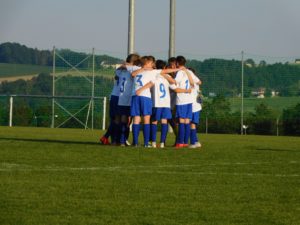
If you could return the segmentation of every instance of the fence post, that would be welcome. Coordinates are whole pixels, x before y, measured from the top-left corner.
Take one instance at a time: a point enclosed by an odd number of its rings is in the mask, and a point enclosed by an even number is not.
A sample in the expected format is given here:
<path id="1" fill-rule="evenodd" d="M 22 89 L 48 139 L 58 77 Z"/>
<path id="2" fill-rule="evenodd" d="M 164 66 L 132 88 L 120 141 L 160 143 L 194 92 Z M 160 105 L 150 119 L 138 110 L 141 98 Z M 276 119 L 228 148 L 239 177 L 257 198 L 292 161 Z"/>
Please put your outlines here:
<path id="1" fill-rule="evenodd" d="M 206 114 L 206 134 L 208 134 L 208 116 Z"/>
<path id="2" fill-rule="evenodd" d="M 107 97 L 104 97 L 103 102 L 103 119 L 102 130 L 105 130 L 106 118 L 106 107 Z"/>
<path id="3" fill-rule="evenodd" d="M 243 135 L 244 116 L 244 51 L 242 51 L 241 54 L 241 126 L 240 124 L 241 135 Z"/>
<path id="4" fill-rule="evenodd" d="M 13 123 L 12 124 L 13 118 L 13 96 L 10 96 L 10 104 L 9 119 L 9 127 L 12 127 Z"/>

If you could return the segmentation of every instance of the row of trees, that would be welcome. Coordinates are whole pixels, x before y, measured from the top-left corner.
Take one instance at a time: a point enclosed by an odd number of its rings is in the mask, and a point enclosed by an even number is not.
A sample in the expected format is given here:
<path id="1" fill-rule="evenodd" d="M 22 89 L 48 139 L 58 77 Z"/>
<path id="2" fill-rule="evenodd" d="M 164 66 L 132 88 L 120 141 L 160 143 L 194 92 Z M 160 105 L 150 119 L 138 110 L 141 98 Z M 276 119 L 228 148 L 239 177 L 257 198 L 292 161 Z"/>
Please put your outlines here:
<path id="1" fill-rule="evenodd" d="M 246 112 L 244 115 L 244 123 L 248 126 L 247 133 L 252 134 L 257 134 L 274 135 L 278 132 L 282 135 L 300 135 L 300 102 L 296 106 L 286 109 L 280 114 L 274 111 L 265 104 L 256 105 L 254 112 Z M 201 113 L 201 124 L 199 129 L 202 133 L 207 131 L 210 133 L 240 133 L 240 121 L 241 115 L 239 111 L 233 113 L 229 100 L 221 95 L 219 95 L 211 100 L 205 100 L 203 104 L 203 109 Z M 24 126 L 42 126 L 49 127 L 51 123 L 51 99 L 35 98 L 28 98 L 16 97 L 14 107 L 14 121 L 15 125 Z M 41 74 L 38 76 L 28 81 L 20 80 L 12 82 L 2 82 L 0 85 L 0 94 L 21 94 L 52 95 L 52 77 L 48 74 Z M 65 76 L 59 80 L 56 91 L 57 95 L 65 96 L 72 95 L 82 95 L 90 96 L 91 86 L 84 78 L 80 77 Z M 101 96 L 109 96 L 112 86 L 112 80 L 101 77 L 96 77 L 96 97 L 101 91 Z M 8 121 L 8 98 L 3 96 L 0 100 L 0 125 L 7 125 Z M 71 111 L 79 109 L 86 105 L 88 100 L 57 100 L 63 105 Z M 101 128 L 102 101 L 95 102 L 96 110 L 96 127 Z M 61 122 L 68 118 L 68 114 L 61 110 L 57 110 L 57 123 Z M 63 126 L 68 127 L 83 127 L 76 121 L 71 119 Z M 86 117 L 86 109 L 81 112 L 77 115 L 83 122 Z M 74 86 L 69 84 L 79 84 L 80 88 Z"/>
<path id="2" fill-rule="evenodd" d="M 272 89 L 277 92 L 282 96 L 300 96 L 300 66 L 292 65 L 288 63 L 282 63 L 268 64 L 262 60 L 257 66 L 252 58 L 245 61 L 244 84 L 244 93 L 246 97 L 250 96 L 251 92 L 261 88 L 265 88 L 267 95 L 270 95 Z M 241 61 L 237 60 L 228 60 L 213 58 L 202 61 L 194 60 L 188 61 L 188 66 L 194 68 L 203 81 L 203 93 L 207 96 L 209 93 L 220 94 L 227 96 L 238 96 L 241 92 Z M 15 43 L 4 43 L 0 45 L 0 63 L 16 63 L 52 66 L 53 60 L 52 51 L 41 51 L 37 49 L 27 48 L 26 46 Z M 81 69 L 89 69 L 92 65 L 92 58 L 86 53 L 75 52 L 67 49 L 61 49 L 56 52 L 74 66 L 81 62 L 77 67 Z M 103 68 L 103 64 L 116 64 L 122 62 L 122 60 L 105 55 L 95 55 L 95 69 L 99 69 Z M 56 65 L 58 68 L 67 66 L 64 60 L 56 56 Z"/>
<path id="3" fill-rule="evenodd" d="M 300 103 L 292 107 L 283 110 L 281 114 L 279 114 L 273 110 L 264 103 L 261 103 L 257 105 L 256 104 L 254 112 L 246 112 L 244 115 L 244 123 L 247 129 L 245 132 L 249 134 L 274 135 L 278 134 L 285 135 L 300 135 Z M 199 128 L 201 132 L 218 133 L 241 133 L 241 112 L 232 112 L 230 102 L 223 96 L 219 95 L 209 102 L 205 102 L 201 114 L 202 120 Z"/>

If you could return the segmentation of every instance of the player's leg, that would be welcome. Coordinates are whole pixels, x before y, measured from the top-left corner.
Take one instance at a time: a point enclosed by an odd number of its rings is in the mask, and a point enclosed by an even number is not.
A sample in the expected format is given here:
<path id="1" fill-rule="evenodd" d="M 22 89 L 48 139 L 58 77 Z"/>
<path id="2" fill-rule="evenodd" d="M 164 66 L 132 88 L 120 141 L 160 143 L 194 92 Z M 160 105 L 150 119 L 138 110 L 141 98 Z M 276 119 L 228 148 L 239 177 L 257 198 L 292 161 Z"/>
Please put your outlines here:
<path id="1" fill-rule="evenodd" d="M 133 144 L 134 146 L 138 146 L 138 139 L 140 128 L 140 123 L 141 119 L 140 114 L 141 116 L 140 103 L 140 97 L 138 96 L 133 96 L 131 102 L 131 115 L 133 118 L 132 132 L 133 138 Z"/>
<path id="2" fill-rule="evenodd" d="M 163 148 L 164 148 L 165 144 L 168 131 L 168 125 L 167 121 L 169 120 L 166 119 L 162 119 L 161 122 L 161 132 L 160 143 L 160 147 Z"/>
<path id="3" fill-rule="evenodd" d="M 147 147 L 149 146 L 150 134 L 150 115 L 146 115 L 143 117 L 144 121 L 143 133 L 144 135 L 144 146 Z"/>

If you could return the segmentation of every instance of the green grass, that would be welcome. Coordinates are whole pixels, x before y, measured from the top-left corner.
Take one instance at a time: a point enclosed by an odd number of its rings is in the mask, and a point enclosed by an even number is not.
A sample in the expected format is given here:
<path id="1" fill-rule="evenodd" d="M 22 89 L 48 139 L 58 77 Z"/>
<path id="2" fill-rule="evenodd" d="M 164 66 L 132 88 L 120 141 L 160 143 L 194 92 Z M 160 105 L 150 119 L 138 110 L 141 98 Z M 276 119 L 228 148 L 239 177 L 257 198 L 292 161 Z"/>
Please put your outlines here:
<path id="1" fill-rule="evenodd" d="M 48 73 L 52 72 L 52 67 L 46 66 L 31 65 L 23 64 L 14 64 L 4 63 L 0 63 L 0 76 L 1 78 L 6 77 L 22 76 L 29 75 L 33 75 L 38 74 L 44 72 L 48 72 Z"/>
<path id="2" fill-rule="evenodd" d="M 300 103 L 300 98 L 299 96 L 297 97 L 277 97 L 260 99 L 256 98 L 244 98 L 244 111 L 247 112 L 254 112 L 255 108 L 255 106 L 261 103 L 264 103 L 277 112 L 281 114 L 282 110 L 296 105 L 296 104 Z M 233 111 L 240 111 L 241 107 L 241 99 L 239 98 L 230 98 L 229 100 Z"/>
<path id="3" fill-rule="evenodd" d="M 0 127 L 0 224 L 173 224 L 300 224 L 300 138 L 291 137 L 217 135 L 200 135 L 203 146 L 202 150 L 176 149 L 169 147 L 165 149 L 124 148 L 98 145 L 97 141 L 101 132 L 88 130 L 33 128 L 14 128 Z M 174 141 L 170 136 L 168 146 Z"/>
<path id="4" fill-rule="evenodd" d="M 52 66 L 26 65 L 28 64 L 18 64 L 0 63 L 0 78 L 23 76 L 36 75 L 40 73 L 52 73 L 53 69 Z M 70 67 L 61 68 L 63 67 L 57 67 L 56 70 L 56 74 L 57 76 L 62 75 L 67 75 L 69 74 L 79 76 L 79 75 L 90 76 L 92 75 L 92 70 L 90 69 L 80 69 L 80 72 L 74 70 L 74 69 L 70 71 Z M 95 70 L 95 75 L 98 76 L 102 76 L 111 78 L 114 74 L 114 70 L 109 68 L 107 69 L 99 69 Z"/>

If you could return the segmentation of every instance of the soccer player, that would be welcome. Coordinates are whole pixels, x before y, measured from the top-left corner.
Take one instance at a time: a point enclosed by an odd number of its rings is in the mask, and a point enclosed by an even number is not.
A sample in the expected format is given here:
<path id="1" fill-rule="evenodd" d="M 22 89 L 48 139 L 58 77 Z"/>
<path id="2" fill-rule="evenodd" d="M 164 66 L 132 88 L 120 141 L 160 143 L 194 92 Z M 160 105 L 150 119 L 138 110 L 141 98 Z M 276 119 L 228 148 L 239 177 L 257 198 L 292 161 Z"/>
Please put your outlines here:
<path id="1" fill-rule="evenodd" d="M 171 110 L 170 105 L 170 93 L 169 88 L 176 89 L 175 80 L 169 75 L 165 73 L 174 70 L 164 70 L 164 73 L 161 73 L 166 67 L 166 62 L 157 59 L 156 64 L 157 74 L 155 82 L 152 88 L 152 98 L 154 107 L 152 108 L 151 137 L 152 143 L 152 147 L 156 148 L 156 139 L 157 127 L 158 121 L 161 121 L 161 131 L 160 144 L 160 148 L 164 148 L 168 130 L 167 120 L 172 118 Z"/>
<path id="2" fill-rule="evenodd" d="M 121 118 L 120 135 L 120 142 L 121 146 L 129 145 L 131 144 L 127 141 L 129 134 L 129 126 L 131 122 L 130 111 L 131 99 L 133 84 L 133 78 L 131 75 L 132 72 L 136 70 L 140 69 L 140 56 L 137 54 L 130 54 L 126 59 L 125 70 L 123 70 L 119 77 L 120 83 L 120 91 L 118 105 Z"/>
<path id="3" fill-rule="evenodd" d="M 105 145 L 111 144 L 109 142 L 109 138 L 111 135 L 111 140 L 112 144 L 116 144 L 117 141 L 119 121 L 120 118 L 119 117 L 118 107 L 119 95 L 120 91 L 119 90 L 119 74 L 121 73 L 121 69 L 117 69 L 115 72 L 114 83 L 113 89 L 110 96 L 110 101 L 109 106 L 110 104 L 109 112 L 110 120 L 110 124 L 106 133 L 100 138 L 100 142 Z"/>
<path id="4" fill-rule="evenodd" d="M 178 88 L 185 89 L 187 93 L 177 93 L 176 102 L 176 119 L 177 117 L 179 121 L 178 130 L 178 136 L 177 140 L 176 147 L 177 148 L 187 147 L 188 145 L 187 141 L 188 141 L 190 134 L 190 121 L 192 118 L 192 106 L 193 100 L 190 93 L 188 93 L 188 89 L 189 89 L 194 86 L 194 82 L 191 75 L 193 71 L 184 71 L 186 62 L 186 59 L 182 56 L 177 56 L 176 59 L 177 63 L 177 67 L 181 70 L 177 72 L 175 80 L 178 87 Z"/>
<path id="5" fill-rule="evenodd" d="M 143 131 L 144 137 L 144 147 L 148 147 L 150 136 L 150 117 L 152 113 L 152 104 L 150 88 L 152 87 L 155 81 L 156 76 L 156 72 L 157 71 L 153 70 L 154 64 L 153 58 L 148 56 L 141 57 L 142 69 L 136 71 L 132 73 L 133 78 L 134 77 L 132 97 L 131 104 L 131 116 L 133 116 L 132 135 L 133 133 L 133 145 L 138 147 L 138 139 L 140 127 L 141 117 L 143 117 L 144 127 Z M 144 89 L 140 88 L 144 87 Z"/>
<path id="6" fill-rule="evenodd" d="M 201 145 L 197 137 L 197 126 L 199 123 L 200 119 L 200 115 L 202 108 L 199 96 L 200 90 L 200 86 L 202 83 L 200 79 L 195 75 L 195 70 L 191 68 L 188 69 L 193 72 L 192 77 L 194 81 L 194 87 L 192 90 L 191 94 L 193 98 L 192 109 L 192 117 L 190 127 L 191 128 L 190 133 L 190 144 L 189 148 L 197 148 L 201 147 Z"/>

